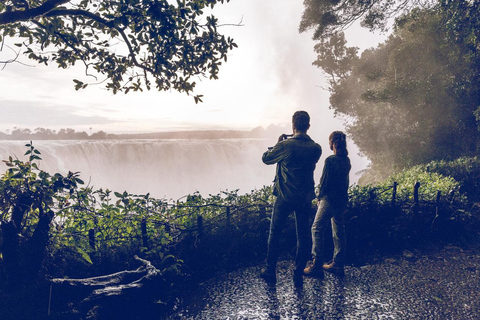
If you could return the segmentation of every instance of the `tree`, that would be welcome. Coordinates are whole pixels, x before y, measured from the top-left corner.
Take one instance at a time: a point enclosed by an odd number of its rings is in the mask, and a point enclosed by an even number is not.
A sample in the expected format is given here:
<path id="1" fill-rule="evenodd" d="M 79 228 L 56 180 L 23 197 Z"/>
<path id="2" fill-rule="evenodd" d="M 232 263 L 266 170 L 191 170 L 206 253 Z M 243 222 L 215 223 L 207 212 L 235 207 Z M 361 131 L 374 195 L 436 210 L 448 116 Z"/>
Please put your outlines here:
<path id="1" fill-rule="evenodd" d="M 401 14 L 406 13 L 416 7 L 430 8 L 435 5 L 439 1 L 431 0 L 349 0 L 304 0 L 305 7 L 299 29 L 301 33 L 307 30 L 314 29 L 314 34 L 313 38 L 316 40 L 325 40 L 349 27 L 354 22 L 360 20 L 362 26 L 374 30 L 379 29 L 386 32 L 388 21 Z"/>
<path id="2" fill-rule="evenodd" d="M 479 26 L 478 2 L 458 1 L 452 6 L 445 4 L 434 9 L 416 9 L 396 21 L 394 32 L 387 41 L 376 48 L 364 51 L 359 59 L 354 57 L 355 48 L 347 48 L 340 34 L 332 36 L 329 41 L 323 40 L 316 63 L 330 74 L 331 108 L 347 119 L 347 130 L 361 151 L 372 160 L 372 167 L 385 176 L 393 171 L 414 165 L 440 159 L 450 159 L 477 154 L 480 137 L 475 115 L 480 105 L 480 64 L 479 45 L 476 34 Z"/>
<path id="3" fill-rule="evenodd" d="M 40 152 L 31 144 L 27 144 L 28 149 L 25 155 L 28 155 L 29 162 L 24 162 L 10 157 L 5 163 L 9 168 L 5 174 L 0 177 L 0 234 L 3 241 L 0 247 L 2 255 L 2 262 L 6 272 L 8 288 L 17 290 L 37 280 L 43 263 L 50 238 L 50 226 L 56 215 L 69 203 L 69 199 L 77 188 L 77 184 L 84 184 L 78 177 L 78 173 L 69 172 L 66 177 L 59 174 L 51 175 L 44 171 L 40 170 L 34 161 L 40 160 Z"/>
<path id="4" fill-rule="evenodd" d="M 28 58 L 44 64 L 55 63 L 61 68 L 68 68 L 79 62 L 84 65 L 86 75 L 94 77 L 94 81 L 105 82 L 107 88 L 115 93 L 121 91 L 125 92 L 155 88 L 159 90 L 168 90 L 172 89 L 190 94 L 195 86 L 195 76 L 208 76 L 212 79 L 217 79 L 219 67 L 227 58 L 227 53 L 236 46 L 232 39 L 226 38 L 218 32 L 218 20 L 213 16 L 208 16 L 203 22 L 204 9 L 230 0 L 177 0 L 176 2 L 167 0 L 72 0 L 9 0 L 0 2 L 0 40 L 2 49 L 6 38 L 15 39 L 18 50 L 16 60 L 22 51 Z M 74 79 L 76 89 L 86 88 L 87 83 Z M 201 95 L 196 95 L 194 101 L 199 102 Z"/>

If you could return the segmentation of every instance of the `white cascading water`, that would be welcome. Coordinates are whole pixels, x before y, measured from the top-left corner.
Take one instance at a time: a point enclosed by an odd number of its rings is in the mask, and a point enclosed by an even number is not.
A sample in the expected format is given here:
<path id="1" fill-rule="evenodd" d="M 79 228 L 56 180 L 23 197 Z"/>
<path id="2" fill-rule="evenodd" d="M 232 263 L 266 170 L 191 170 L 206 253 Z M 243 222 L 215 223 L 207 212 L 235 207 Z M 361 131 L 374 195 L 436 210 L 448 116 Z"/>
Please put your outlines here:
<path id="1" fill-rule="evenodd" d="M 216 194 L 222 191 L 240 189 L 239 194 L 247 193 L 256 188 L 271 184 L 275 174 L 275 166 L 267 166 L 261 162 L 261 155 L 273 141 L 267 141 L 263 139 L 235 139 L 189 140 L 179 139 L 177 140 L 86 140 L 80 141 L 68 140 L 34 141 L 33 145 L 41 152 L 40 168 L 52 174 L 58 172 L 65 175 L 68 171 L 80 171 L 80 178 L 96 189 L 102 188 L 120 192 L 126 191 L 135 194 L 143 194 L 150 193 L 152 197 L 171 199 L 175 200 L 198 191 L 203 195 Z M 24 154 L 27 150 L 25 141 L 4 141 L 0 141 L 0 160 L 4 160 L 11 156 L 26 161 Z M 0 172 L 4 172 L 8 167 L 4 166 Z"/>

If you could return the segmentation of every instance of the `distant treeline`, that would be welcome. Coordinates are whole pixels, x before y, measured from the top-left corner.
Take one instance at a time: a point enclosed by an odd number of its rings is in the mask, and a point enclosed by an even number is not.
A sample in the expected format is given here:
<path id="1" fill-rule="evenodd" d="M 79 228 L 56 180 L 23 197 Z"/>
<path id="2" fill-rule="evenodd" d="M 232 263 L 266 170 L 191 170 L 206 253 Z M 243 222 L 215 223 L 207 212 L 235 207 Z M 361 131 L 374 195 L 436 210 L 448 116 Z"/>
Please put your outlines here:
<path id="1" fill-rule="evenodd" d="M 73 129 L 69 128 L 57 130 L 53 130 L 44 128 L 37 128 L 33 130 L 26 128 L 15 128 L 9 133 L 0 132 L 0 140 L 87 140 L 110 139 L 225 139 L 248 138 L 261 138 L 284 133 L 285 128 L 278 125 L 270 125 L 265 129 L 260 126 L 249 131 L 231 130 L 206 130 L 184 131 L 166 132 L 146 133 L 124 134 L 113 134 L 102 131 L 89 134 L 84 131 L 78 132 Z"/>

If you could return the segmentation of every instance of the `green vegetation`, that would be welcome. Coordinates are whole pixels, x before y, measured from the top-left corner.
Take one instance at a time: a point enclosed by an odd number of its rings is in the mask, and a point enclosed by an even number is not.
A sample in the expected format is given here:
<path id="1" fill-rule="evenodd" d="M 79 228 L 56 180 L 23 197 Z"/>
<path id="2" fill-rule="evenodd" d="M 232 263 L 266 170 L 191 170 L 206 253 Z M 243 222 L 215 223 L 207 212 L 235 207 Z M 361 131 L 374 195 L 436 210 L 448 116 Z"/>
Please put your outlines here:
<path id="1" fill-rule="evenodd" d="M 112 134 L 101 130 L 90 134 L 84 131 L 78 132 L 71 128 L 55 130 L 39 127 L 32 130 L 28 128 L 15 128 L 12 130 L 7 130 L 7 133 L 0 132 L 0 140 L 20 140 L 24 141 L 41 140 L 84 140 L 93 139 L 97 140 L 102 139 L 190 139 L 228 139 L 251 138 L 255 138 L 276 137 L 286 130 L 283 126 L 272 124 L 265 129 L 262 127 L 257 127 L 249 131 L 233 130 L 195 130 L 183 131 L 161 132 L 142 133 L 120 134 Z"/>
<path id="2" fill-rule="evenodd" d="M 480 209 L 477 204 L 478 198 L 478 178 L 480 174 L 480 159 L 476 158 L 462 158 L 452 161 L 436 161 L 423 165 L 413 167 L 392 175 L 382 182 L 363 186 L 355 185 L 351 187 L 349 193 L 350 199 L 346 225 L 349 238 L 349 248 L 353 261 L 363 259 L 373 252 L 389 253 L 398 250 L 415 247 L 429 242 L 446 243 L 453 242 L 465 244 L 478 240 L 480 227 Z M 415 184 L 418 188 L 417 197 L 415 194 Z"/>
<path id="3" fill-rule="evenodd" d="M 477 157 L 463 157 L 450 161 L 440 160 L 442 161 L 434 161 L 426 165 L 419 166 L 425 170 L 425 171 L 436 172 L 442 175 L 451 177 L 458 181 L 460 185 L 459 191 L 467 196 L 471 202 L 480 202 L 480 157 L 476 156 Z"/>
<path id="4" fill-rule="evenodd" d="M 0 220 L 1 224 L 0 241 L 0 283 L 7 291 L 0 293 L 11 297 L 10 292 L 24 292 L 30 288 L 44 285 L 45 276 L 79 278 L 106 274 L 136 267 L 135 254 L 149 260 L 160 270 L 163 286 L 158 287 L 157 298 L 167 305 L 172 302 L 176 292 L 190 279 L 189 275 L 206 277 L 221 269 L 263 257 L 264 236 L 268 226 L 267 213 L 272 201 L 271 188 L 266 187 L 246 195 L 238 195 L 238 191 L 225 192 L 205 198 L 198 194 L 190 195 L 174 204 L 145 195 L 113 192 L 109 190 L 94 190 L 88 186 L 84 186 L 78 172 L 64 176 L 58 173 L 53 175 L 39 169 L 36 163 L 42 154 L 30 144 L 27 145 L 28 162 L 10 158 L 5 162 L 9 168 L 0 181 Z M 18 309 L 25 309 L 20 303 Z"/>
<path id="5" fill-rule="evenodd" d="M 386 30 L 389 20 L 416 7 L 431 8 L 436 5 L 450 2 L 446 0 L 437 1 L 433 0 L 405 0 L 401 1 L 391 0 L 372 0 L 368 1 L 358 0 L 347 1 L 333 0 L 305 0 L 304 3 L 305 8 L 300 25 L 300 32 L 304 32 L 307 30 L 314 29 L 314 39 L 323 41 L 328 40 L 332 36 L 342 31 L 350 26 L 356 21 L 360 21 L 360 25 L 371 30 Z"/>
<path id="6" fill-rule="evenodd" d="M 309 5 L 303 17 L 309 21 L 308 25 L 316 25 L 325 32 L 315 48 L 318 56 L 314 64 L 325 71 L 329 78 L 331 108 L 339 115 L 347 119 L 347 131 L 362 153 L 372 161 L 372 177 L 377 181 L 384 181 L 391 173 L 436 160 L 452 160 L 462 157 L 471 157 L 479 154 L 480 134 L 478 118 L 480 102 L 480 62 L 478 32 L 480 24 L 480 1 L 430 1 L 430 6 L 409 10 L 395 20 L 393 32 L 385 42 L 364 51 L 359 55 L 358 48 L 348 47 L 340 27 L 342 22 L 365 15 L 367 23 L 384 21 L 389 12 L 396 9 L 394 1 L 379 0 L 370 2 L 319 1 L 323 4 L 318 8 L 318 1 L 306 1 Z M 331 13 L 337 18 L 333 20 L 321 20 L 318 15 Z M 414 1 L 401 2 L 407 4 L 414 5 Z"/>
<path id="7" fill-rule="evenodd" d="M 218 32 L 218 19 L 213 16 L 205 16 L 204 11 L 228 0 L 207 0 L 169 1 L 165 0 L 145 1 L 134 0 L 114 1 L 85 0 L 72 2 L 67 0 L 22 0 L 22 1 L 0 1 L 0 43 L 9 47 L 15 53 L 9 63 L 19 60 L 21 54 L 41 64 L 53 63 L 64 69 L 80 64 L 84 66 L 88 82 L 84 80 L 74 80 L 76 90 L 83 89 L 90 83 L 105 83 L 106 88 L 115 92 L 141 91 L 153 87 L 161 91 L 175 90 L 189 94 L 193 92 L 196 84 L 194 80 L 197 76 L 217 79 L 221 63 L 227 60 L 227 53 L 238 45 Z M 201 95 L 194 95 L 195 102 L 201 101 Z M 15 42 L 11 46 L 5 40 Z"/>
<path id="8" fill-rule="evenodd" d="M 478 202 L 480 198 L 479 177 L 480 115 L 480 62 L 478 32 L 480 21 L 480 1 L 413 0 L 399 1 L 384 0 L 354 1 L 306 0 L 300 28 L 301 32 L 314 28 L 315 49 L 317 57 L 313 64 L 322 69 L 328 77 L 330 95 L 330 108 L 346 120 L 346 130 L 361 152 L 371 160 L 371 167 L 350 190 L 347 230 L 352 257 L 361 257 L 374 249 L 390 250 L 418 244 L 427 239 L 467 241 L 478 235 Z M 356 21 L 368 29 L 386 31 L 386 26 L 395 19 L 393 31 L 385 42 L 360 53 L 358 48 L 348 46 L 343 31 Z"/>
<path id="9" fill-rule="evenodd" d="M 173 203 L 145 195 L 138 195 L 93 189 L 83 183 L 78 172 L 70 172 L 65 176 L 58 174 L 51 175 L 39 169 L 36 163 L 42 155 L 31 144 L 27 144 L 27 162 L 11 158 L 5 161 L 8 167 L 0 182 L 0 254 L 0 281 L 4 290 L 0 292 L 4 305 L 15 303 L 14 299 L 22 299 L 31 294 L 30 288 L 44 288 L 45 277 L 81 278 L 107 274 L 136 268 L 135 254 L 150 261 L 160 270 L 161 281 L 152 293 L 166 311 L 185 285 L 213 276 L 216 272 L 230 270 L 238 266 L 261 263 L 264 259 L 269 225 L 269 217 L 274 199 L 270 186 L 240 196 L 236 190 L 204 197 L 197 192 Z M 463 190 L 472 177 L 480 175 L 480 162 L 478 158 L 463 158 L 451 162 L 441 161 L 403 171 L 376 185 L 352 186 L 346 222 L 350 263 L 361 263 L 379 254 L 384 255 L 432 241 L 469 243 L 477 237 L 480 224 L 480 210 Z M 287 256 L 295 251 L 294 221 L 291 216 L 282 247 Z M 36 308 L 45 303 L 40 294 L 28 309 L 19 303 L 20 312 L 29 311 L 34 317 Z M 66 305 L 56 307 L 57 312 L 71 312 Z M 417 201 L 413 190 L 416 182 L 420 183 Z M 392 202 L 395 181 L 396 195 Z M 440 174 L 447 171 L 451 176 Z"/>

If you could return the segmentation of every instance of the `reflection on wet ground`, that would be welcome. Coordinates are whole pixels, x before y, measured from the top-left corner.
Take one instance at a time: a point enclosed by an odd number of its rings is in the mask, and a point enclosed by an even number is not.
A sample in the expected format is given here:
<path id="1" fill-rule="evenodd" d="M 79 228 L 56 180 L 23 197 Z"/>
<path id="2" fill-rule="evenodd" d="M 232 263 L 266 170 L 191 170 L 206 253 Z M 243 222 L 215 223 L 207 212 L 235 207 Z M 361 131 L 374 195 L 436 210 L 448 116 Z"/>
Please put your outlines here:
<path id="1" fill-rule="evenodd" d="M 361 267 L 347 267 L 345 277 L 341 278 L 329 274 L 322 280 L 304 277 L 303 283 L 295 284 L 292 278 L 293 265 L 289 260 L 279 263 L 276 284 L 268 284 L 258 277 L 260 266 L 247 268 L 219 276 L 200 285 L 187 294 L 177 309 L 168 319 L 337 319 L 479 319 L 480 311 L 480 250 L 474 249 L 463 250 L 452 246 L 427 254 L 412 254 L 408 252 L 401 256 L 386 259 L 378 263 Z"/>

